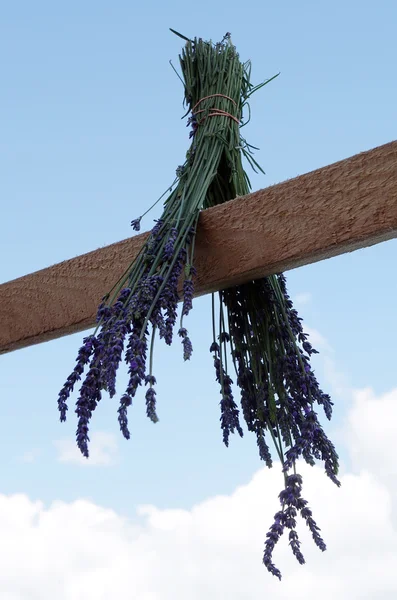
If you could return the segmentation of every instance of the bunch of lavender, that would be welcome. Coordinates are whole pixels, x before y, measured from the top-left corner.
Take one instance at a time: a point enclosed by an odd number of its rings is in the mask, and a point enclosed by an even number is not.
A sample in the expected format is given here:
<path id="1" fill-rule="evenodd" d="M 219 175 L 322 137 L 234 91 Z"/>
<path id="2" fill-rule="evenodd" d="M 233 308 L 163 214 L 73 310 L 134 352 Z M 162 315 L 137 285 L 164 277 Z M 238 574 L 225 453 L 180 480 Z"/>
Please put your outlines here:
<path id="1" fill-rule="evenodd" d="M 215 360 L 223 357 L 224 382 L 221 386 L 222 397 L 228 399 L 226 406 L 233 408 L 228 410 L 221 403 L 221 424 L 226 445 L 229 433 L 237 430 L 241 436 L 237 410 L 232 395 L 226 360 L 230 349 L 241 394 L 241 408 L 248 430 L 253 432 L 256 438 L 260 458 L 270 469 L 272 462 L 269 441 L 274 448 L 282 466 L 284 477 L 284 490 L 280 493 L 281 511 L 276 513 L 274 522 L 267 536 L 263 558 L 263 562 L 270 572 L 281 579 L 281 572 L 273 565 L 272 555 L 274 546 L 286 528 L 290 529 L 289 538 L 292 551 L 301 564 L 305 563 L 296 529 L 295 517 L 299 511 L 311 531 L 314 541 L 321 551 L 327 549 L 306 502 L 301 496 L 302 478 L 296 471 L 296 462 L 301 457 L 309 464 L 314 466 L 316 460 L 322 460 L 328 477 L 338 486 L 338 456 L 332 443 L 325 434 L 315 411 L 315 404 L 322 406 L 328 420 L 332 415 L 332 401 L 320 388 L 310 365 L 310 358 L 316 351 L 312 346 L 302 328 L 301 321 L 288 295 L 284 275 L 280 274 L 232 288 L 220 292 L 218 336 L 216 332 L 214 313 L 214 341 L 211 347 Z"/>
<path id="2" fill-rule="evenodd" d="M 191 142 L 184 164 L 179 166 L 161 217 L 154 226 L 138 257 L 99 306 L 96 331 L 86 338 L 79 351 L 75 368 L 60 392 L 58 401 L 61 421 L 66 420 L 67 400 L 88 366 L 76 405 L 78 423 L 76 435 L 78 447 L 88 458 L 89 422 L 104 390 L 115 396 L 117 371 L 123 355 L 129 370 L 129 383 L 120 400 L 118 419 L 124 438 L 129 438 L 127 411 L 139 387 L 146 384 L 146 413 L 153 422 L 157 422 L 153 350 L 156 331 L 167 344 L 171 344 L 177 317 L 177 305 L 181 291 L 183 301 L 178 333 L 183 345 L 183 359 L 188 360 L 192 353 L 192 345 L 182 319 L 191 311 L 194 288 L 194 241 L 198 217 L 201 210 L 249 193 L 250 181 L 241 163 L 244 156 L 254 169 L 261 169 L 252 156 L 252 148 L 241 135 L 242 115 L 250 96 L 274 77 L 255 87 L 250 82 L 251 62 L 241 63 L 228 33 L 220 43 L 205 42 L 201 39 L 187 40 L 180 57 Z M 214 338 L 211 347 L 217 380 L 221 389 L 221 425 L 224 443 L 228 446 L 230 433 L 243 434 L 239 419 L 239 410 L 234 400 L 227 359 L 230 354 L 237 374 L 237 384 L 241 391 L 241 409 L 248 429 L 256 435 L 260 458 L 270 467 L 272 460 L 268 442 L 271 441 L 283 466 L 285 488 L 280 495 L 281 507 L 267 536 L 263 561 L 270 572 L 282 578 L 272 561 L 273 548 L 284 530 L 288 527 L 291 549 L 301 564 L 304 560 L 295 528 L 295 517 L 299 511 L 309 527 L 316 543 L 322 551 L 325 546 L 307 503 L 301 496 L 302 478 L 296 474 L 296 460 L 301 457 L 310 464 L 323 459 L 326 473 L 337 485 L 338 457 L 320 424 L 313 406 L 322 404 L 327 417 L 331 418 L 332 402 L 320 389 L 310 366 L 310 356 L 315 352 L 302 329 L 300 320 L 287 293 L 284 275 L 279 274 L 220 292 L 219 322 L 215 324 L 215 304 L 213 295 Z M 133 229 L 139 231 L 142 216 L 132 222 Z"/>
<path id="3" fill-rule="evenodd" d="M 180 294 L 178 285 L 183 276 L 182 290 L 183 302 L 178 332 L 182 342 L 184 360 L 190 359 L 193 348 L 183 321 L 192 307 L 194 266 L 193 262 L 195 231 L 200 210 L 208 203 L 208 191 L 217 175 L 221 161 L 230 148 L 245 146 L 239 130 L 243 108 L 255 88 L 250 82 L 250 63 L 241 64 L 228 35 L 216 45 L 197 39 L 187 42 L 180 58 L 185 87 L 185 100 L 188 105 L 191 144 L 184 163 L 176 169 L 176 177 L 165 200 L 163 212 L 151 231 L 138 256 L 114 287 L 104 298 L 98 309 L 97 326 L 93 334 L 85 338 L 77 357 L 76 366 L 60 392 L 58 400 L 61 422 L 66 420 L 68 398 L 87 367 L 76 405 L 78 420 L 76 435 L 77 444 L 84 456 L 88 457 L 89 422 L 104 390 L 112 397 L 116 394 L 116 374 L 123 357 L 128 366 L 129 380 L 127 388 L 121 397 L 118 412 L 119 426 L 125 438 L 129 438 L 127 411 L 139 387 L 147 385 L 146 398 L 147 415 L 153 422 L 157 422 L 155 380 L 152 369 L 155 332 L 169 345 L 172 341 L 177 317 L 177 306 Z M 130 223 L 134 230 L 139 231 L 143 215 Z M 244 153 L 249 157 L 250 149 L 244 147 Z"/>

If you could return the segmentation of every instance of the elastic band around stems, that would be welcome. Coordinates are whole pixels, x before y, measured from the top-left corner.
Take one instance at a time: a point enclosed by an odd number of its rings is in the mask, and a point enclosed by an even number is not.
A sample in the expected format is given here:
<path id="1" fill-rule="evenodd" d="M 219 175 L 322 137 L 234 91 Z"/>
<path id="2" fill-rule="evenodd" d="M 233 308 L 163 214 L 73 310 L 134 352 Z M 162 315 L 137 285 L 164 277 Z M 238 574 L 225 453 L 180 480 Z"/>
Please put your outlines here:
<path id="1" fill-rule="evenodd" d="M 209 95 L 200 99 L 194 106 L 191 110 L 192 114 L 195 116 L 200 113 L 205 112 L 208 110 L 214 111 L 207 115 L 208 117 L 217 116 L 225 116 L 230 118 L 240 125 L 240 121 L 236 117 L 229 113 L 218 108 L 213 107 L 209 109 L 201 109 L 197 111 L 195 110 L 199 104 L 205 100 L 216 97 L 224 98 L 230 101 L 237 107 L 237 103 L 230 97 L 219 93 L 215 94 Z M 205 117 L 199 122 L 203 122 L 207 117 Z"/>
<path id="2" fill-rule="evenodd" d="M 192 113 L 196 112 L 195 111 L 195 108 L 202 102 L 207 99 L 215 97 L 222 97 L 229 100 L 236 106 L 237 106 L 236 102 L 231 98 L 228 96 L 221 94 L 217 93 L 219 94 L 214 94 L 201 98 L 195 105 L 192 109 Z"/>
<path id="3" fill-rule="evenodd" d="M 210 113 L 199 121 L 198 124 L 202 123 L 207 117 L 219 116 L 223 116 L 228 117 L 235 121 L 238 125 L 241 122 L 234 116 L 227 112 L 220 109 L 211 109 L 209 110 L 214 110 L 214 112 Z M 196 115 L 200 113 L 205 112 L 205 110 L 201 110 L 192 114 Z"/>

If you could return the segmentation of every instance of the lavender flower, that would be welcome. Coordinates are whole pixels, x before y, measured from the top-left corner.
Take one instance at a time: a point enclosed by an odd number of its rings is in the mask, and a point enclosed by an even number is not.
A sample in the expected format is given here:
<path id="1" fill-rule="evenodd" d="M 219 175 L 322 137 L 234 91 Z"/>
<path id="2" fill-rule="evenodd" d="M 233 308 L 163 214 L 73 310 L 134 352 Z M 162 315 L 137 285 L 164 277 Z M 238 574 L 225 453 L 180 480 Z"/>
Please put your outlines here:
<path id="1" fill-rule="evenodd" d="M 194 284 L 192 279 L 185 279 L 183 285 L 183 298 L 182 315 L 187 316 L 192 308 L 193 304 Z"/>
<path id="2" fill-rule="evenodd" d="M 164 260 L 170 261 L 173 257 L 174 253 L 174 245 L 178 235 L 178 229 L 174 227 L 172 228 L 171 228 L 169 236 L 167 241 L 164 247 L 163 256 Z"/>
<path id="3" fill-rule="evenodd" d="M 303 519 L 305 520 L 312 534 L 313 539 L 318 548 L 323 552 L 326 550 L 326 546 L 324 542 L 319 533 L 320 529 L 316 524 L 312 517 L 312 513 L 311 509 L 307 505 L 307 501 L 300 497 L 297 502 L 297 506 Z"/>
<path id="4" fill-rule="evenodd" d="M 120 405 L 118 411 L 118 419 L 121 432 L 126 439 L 130 439 L 130 433 L 128 427 L 127 409 L 132 404 L 132 400 L 136 393 L 138 386 L 142 384 L 145 378 L 145 369 L 147 350 L 147 331 L 142 340 L 138 334 L 134 332 L 130 337 L 125 357 L 127 364 L 129 364 L 129 380 L 127 388 L 120 400 Z"/>
<path id="5" fill-rule="evenodd" d="M 161 230 L 162 229 L 164 224 L 164 220 L 162 219 L 158 219 L 160 220 L 157 220 L 156 224 L 152 229 L 151 233 L 152 239 L 159 239 Z"/>
<path id="6" fill-rule="evenodd" d="M 213 342 L 210 347 L 210 352 L 218 353 L 220 352 L 220 348 L 218 344 L 215 342 Z"/>
<path id="7" fill-rule="evenodd" d="M 59 393 L 58 402 L 58 407 L 60 414 L 60 421 L 62 422 L 66 421 L 66 413 L 68 409 L 67 401 L 74 388 L 76 382 L 81 379 L 81 376 L 84 371 L 84 367 L 88 364 L 90 358 L 94 350 L 95 344 L 95 339 L 93 335 L 91 335 L 83 339 L 83 345 L 79 350 L 76 360 L 76 365 L 74 369 Z"/>
<path id="8" fill-rule="evenodd" d="M 189 134 L 189 137 L 190 139 L 194 137 L 196 133 L 198 128 L 198 124 L 196 116 L 193 114 L 188 118 L 187 123 L 186 127 L 191 126 L 191 130 Z"/>
<path id="9" fill-rule="evenodd" d="M 131 221 L 131 225 L 134 231 L 140 231 L 140 225 L 142 217 L 140 217 Z"/>
<path id="10" fill-rule="evenodd" d="M 124 347 L 124 341 L 125 337 L 129 331 L 129 328 L 125 320 L 118 320 L 109 333 L 110 341 L 106 349 L 106 368 L 104 376 L 107 389 L 111 398 L 115 395 L 116 391 L 115 386 L 117 370 L 121 361 Z"/>
<path id="11" fill-rule="evenodd" d="M 305 339 L 302 343 L 303 350 L 308 353 L 309 357 L 310 356 L 313 354 L 317 354 L 318 352 L 318 351 L 314 349 L 310 343 Z M 306 338 L 306 334 L 302 334 L 301 338 Z"/>
<path id="12" fill-rule="evenodd" d="M 317 400 L 318 403 L 323 406 L 325 414 L 328 420 L 330 420 L 332 416 L 332 409 L 333 403 L 328 394 L 324 394 L 321 390 L 319 390 L 319 394 Z"/>
<path id="13" fill-rule="evenodd" d="M 291 468 L 297 459 L 302 455 L 309 464 L 314 464 L 314 458 L 320 459 L 324 461 L 326 474 L 339 488 L 340 483 L 336 476 L 338 472 L 338 456 L 333 445 L 327 437 L 318 421 L 316 413 L 308 407 L 305 411 L 305 416 L 301 430 L 301 434 L 294 445 L 286 452 L 286 458 L 283 469 L 286 471 Z"/>
<path id="14" fill-rule="evenodd" d="M 266 536 L 265 549 L 263 557 L 263 562 L 269 572 L 281 580 L 281 572 L 277 569 L 272 561 L 272 554 L 275 546 L 282 535 L 284 531 L 285 525 L 285 516 L 283 511 L 280 511 L 275 514 L 273 523 L 269 531 Z"/>
<path id="15" fill-rule="evenodd" d="M 149 260 L 150 263 L 152 263 L 161 244 L 163 238 L 164 232 L 163 233 L 164 220 L 160 219 L 156 223 L 153 227 L 150 234 L 149 238 L 147 242 L 145 256 L 147 261 Z"/>
<path id="16" fill-rule="evenodd" d="M 219 337 L 220 343 L 226 343 L 230 341 L 230 336 L 226 331 L 222 331 Z"/>
<path id="17" fill-rule="evenodd" d="M 272 464 L 272 460 L 269 448 L 265 440 L 263 433 L 259 429 L 257 433 L 257 444 L 259 452 L 260 459 L 264 461 L 267 467 L 271 468 L 273 463 Z"/>
<path id="18" fill-rule="evenodd" d="M 150 275 L 141 279 L 137 287 L 137 289 L 127 308 L 127 315 L 133 318 L 133 326 L 138 327 L 141 323 L 141 327 L 152 305 L 162 281 L 161 277 L 157 275 Z"/>
<path id="19" fill-rule="evenodd" d="M 289 534 L 290 545 L 293 553 L 296 558 L 301 565 L 305 563 L 305 560 L 302 553 L 301 554 L 300 547 L 301 543 L 295 530 L 291 530 Z"/>
<path id="20" fill-rule="evenodd" d="M 298 510 L 308 525 L 317 546 L 323 551 L 326 549 L 324 542 L 319 534 L 319 529 L 312 517 L 312 512 L 307 506 L 307 501 L 303 499 L 301 495 L 302 485 L 302 477 L 298 474 L 286 476 L 285 483 L 285 488 L 279 495 L 280 502 L 282 506 L 282 510 L 277 513 L 274 518 L 274 522 L 269 531 L 266 537 L 265 548 L 263 559 L 264 564 L 270 572 L 281 580 L 281 573 L 274 565 L 272 561 L 272 555 L 275 545 L 278 541 L 286 528 L 290 529 L 289 539 L 291 548 L 294 555 L 300 564 L 304 564 L 305 560 L 300 550 L 300 542 L 296 530 L 296 518 Z"/>
<path id="21" fill-rule="evenodd" d="M 215 342 L 211 346 L 210 352 L 215 351 L 214 362 L 216 377 L 221 386 L 220 392 L 222 396 L 222 399 L 220 403 L 221 411 L 221 415 L 220 420 L 223 433 L 223 441 L 227 448 L 228 446 L 230 433 L 234 433 L 235 429 L 239 433 L 240 437 L 243 437 L 243 432 L 239 422 L 239 411 L 235 402 L 234 402 L 232 390 L 232 381 L 223 368 L 219 356 L 219 347 Z"/>
<path id="22" fill-rule="evenodd" d="M 171 345 L 173 337 L 173 331 L 177 316 L 177 307 L 179 299 L 178 290 L 178 286 L 179 278 L 182 272 L 184 264 L 186 260 L 186 251 L 183 247 L 179 252 L 177 256 L 166 285 L 165 286 L 159 302 L 160 306 L 164 309 L 166 315 L 164 333 L 164 339 L 167 345 Z M 160 337 L 162 337 L 162 333 L 160 330 Z"/>
<path id="23" fill-rule="evenodd" d="M 183 351 L 184 349 L 183 357 L 185 361 L 190 359 L 192 354 L 193 350 L 192 344 L 187 331 L 185 328 L 181 327 L 178 332 L 178 334 L 182 339 Z"/>
<path id="24" fill-rule="evenodd" d="M 241 351 L 238 350 L 234 352 L 234 356 L 237 363 L 237 384 L 240 388 L 241 400 L 241 405 L 244 417 L 249 431 L 256 431 L 255 423 L 257 419 L 257 405 L 255 391 L 254 376 L 252 370 L 246 366 Z"/>
<path id="25" fill-rule="evenodd" d="M 103 324 L 107 322 L 110 318 L 112 315 L 112 311 L 110 306 L 109 306 L 103 301 L 99 306 L 97 311 L 96 322 L 97 323 L 102 322 Z"/>
<path id="26" fill-rule="evenodd" d="M 156 380 L 154 376 L 148 374 L 145 378 L 145 383 L 150 385 L 149 389 L 147 390 L 145 398 L 146 398 L 146 409 L 147 415 L 152 422 L 155 423 L 159 421 L 158 417 L 156 413 L 156 393 L 153 386 L 156 384 Z"/>
<path id="27" fill-rule="evenodd" d="M 80 394 L 76 404 L 76 409 L 75 411 L 78 416 L 78 423 L 76 433 L 76 437 L 77 445 L 84 456 L 88 458 L 89 454 L 88 449 L 89 436 L 88 435 L 88 427 L 92 414 L 101 398 L 101 393 L 99 381 L 100 379 L 100 370 L 97 363 L 96 357 L 94 351 L 94 356 L 91 362 L 89 370 L 85 379 L 80 389 Z"/>
<path id="28" fill-rule="evenodd" d="M 169 288 L 167 291 L 167 295 L 164 295 L 165 312 L 166 316 L 164 328 L 164 339 L 167 345 L 171 345 L 173 338 L 173 332 L 175 324 L 177 317 L 177 306 L 178 298 L 176 289 Z"/>

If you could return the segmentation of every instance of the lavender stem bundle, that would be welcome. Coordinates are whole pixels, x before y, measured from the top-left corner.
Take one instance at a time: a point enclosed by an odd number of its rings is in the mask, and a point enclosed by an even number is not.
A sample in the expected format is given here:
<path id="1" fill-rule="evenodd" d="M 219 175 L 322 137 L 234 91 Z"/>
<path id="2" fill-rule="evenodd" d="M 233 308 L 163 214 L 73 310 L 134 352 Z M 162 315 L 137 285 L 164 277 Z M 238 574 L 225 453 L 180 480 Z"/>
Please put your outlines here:
<path id="1" fill-rule="evenodd" d="M 140 386 L 145 386 L 146 413 L 153 422 L 157 422 L 155 378 L 153 371 L 153 350 L 156 335 L 168 345 L 172 343 L 176 324 L 180 282 L 182 282 L 182 308 L 177 333 L 182 343 L 184 360 L 190 360 L 193 347 L 183 320 L 191 310 L 194 291 L 194 242 L 199 211 L 250 193 L 250 182 L 242 164 L 243 156 L 254 169 L 261 169 L 253 157 L 252 148 L 242 136 L 243 112 L 251 95 L 274 78 L 254 87 L 250 80 L 251 62 L 242 63 L 227 33 L 222 42 L 215 44 L 198 39 L 187 40 L 180 58 L 191 145 L 165 200 L 163 212 L 133 263 L 99 305 L 96 330 L 85 339 L 77 357 L 76 366 L 59 393 L 58 404 L 61 422 L 66 420 L 67 400 L 86 369 L 75 410 L 78 417 L 76 436 L 77 444 L 84 456 L 88 457 L 89 422 L 105 390 L 111 398 L 115 395 L 117 370 L 123 357 L 128 366 L 129 380 L 126 390 L 121 396 L 118 411 L 119 426 L 124 437 L 130 438 L 127 412 Z M 314 408 L 320 404 L 329 420 L 332 413 L 332 401 L 320 389 L 310 365 L 310 357 L 316 352 L 309 342 L 287 292 L 285 276 L 278 274 L 219 292 L 218 310 L 213 294 L 213 340 L 210 348 L 221 393 L 221 424 L 224 444 L 228 446 L 230 434 L 236 432 L 241 436 L 240 412 L 233 396 L 233 382 L 229 373 L 232 363 L 236 372 L 236 382 L 241 394 L 241 410 L 247 427 L 256 437 L 260 457 L 268 467 L 272 467 L 271 442 L 282 465 L 285 486 L 280 495 L 281 508 L 277 513 L 266 538 L 263 562 L 270 572 L 281 579 L 280 572 L 273 563 L 273 549 L 285 530 L 289 530 L 289 541 L 293 553 L 301 564 L 305 563 L 296 529 L 296 519 L 298 512 L 308 526 L 316 545 L 323 551 L 325 546 L 311 512 L 301 494 L 302 478 L 296 471 L 296 462 L 300 457 L 313 466 L 316 460 L 323 460 L 326 474 L 338 485 L 338 456 L 320 424 Z M 141 216 L 131 222 L 135 231 L 140 230 Z"/>

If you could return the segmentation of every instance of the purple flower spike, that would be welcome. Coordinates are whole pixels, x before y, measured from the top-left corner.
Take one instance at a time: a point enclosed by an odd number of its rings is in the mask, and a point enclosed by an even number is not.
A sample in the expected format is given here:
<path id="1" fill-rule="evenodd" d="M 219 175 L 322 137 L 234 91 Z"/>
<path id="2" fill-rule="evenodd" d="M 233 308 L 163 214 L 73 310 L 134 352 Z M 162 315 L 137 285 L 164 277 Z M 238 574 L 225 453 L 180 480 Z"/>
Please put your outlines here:
<path id="1" fill-rule="evenodd" d="M 191 126 L 191 130 L 189 134 L 189 138 L 190 138 L 194 137 L 196 133 L 198 128 L 198 124 L 196 116 L 193 114 L 188 118 L 187 123 L 186 127 Z"/>
<path id="2" fill-rule="evenodd" d="M 211 345 L 210 351 L 215 351 L 214 363 L 217 381 L 221 384 L 221 391 L 222 399 L 220 403 L 221 411 L 221 415 L 220 420 L 223 433 L 223 441 L 227 448 L 228 446 L 230 433 L 234 433 L 235 429 L 239 433 L 240 437 L 243 437 L 243 432 L 239 420 L 239 410 L 233 398 L 232 387 L 232 381 L 221 365 L 220 359 L 218 355 L 218 350 L 219 346 L 216 343 Z"/>
<path id="3" fill-rule="evenodd" d="M 184 349 L 183 357 L 185 361 L 190 360 L 193 350 L 192 344 L 190 338 L 188 337 L 187 330 L 183 327 L 179 329 L 178 334 L 182 339 L 183 351 Z"/>
<path id="4" fill-rule="evenodd" d="M 183 298 L 182 315 L 187 316 L 193 306 L 194 282 L 190 279 L 185 279 L 183 285 Z"/>
<path id="5" fill-rule="evenodd" d="M 140 225 L 142 216 L 138 218 L 131 221 L 131 225 L 134 231 L 140 231 Z"/>
<path id="6" fill-rule="evenodd" d="M 210 347 L 210 352 L 219 353 L 220 349 L 219 345 L 215 342 L 213 342 Z"/>
<path id="7" fill-rule="evenodd" d="M 169 237 L 164 247 L 163 255 L 164 259 L 168 261 L 172 259 L 174 254 L 174 244 L 176 240 L 178 233 L 178 229 L 173 227 L 170 231 Z"/>
<path id="8" fill-rule="evenodd" d="M 298 474 L 294 474 L 286 477 L 285 489 L 279 495 L 282 510 L 276 513 L 274 522 L 269 531 L 266 537 L 264 556 L 263 561 L 268 570 L 275 575 L 281 580 L 281 574 L 272 562 L 272 555 L 275 545 L 283 533 L 285 528 L 290 529 L 289 538 L 291 548 L 294 555 L 300 564 L 304 564 L 305 560 L 300 550 L 300 542 L 296 530 L 296 518 L 298 511 L 308 525 L 317 546 L 323 551 L 326 549 L 325 544 L 318 532 L 320 531 L 312 517 L 312 512 L 307 506 L 307 501 L 303 499 L 301 495 L 302 485 L 302 477 Z"/>
<path id="9" fill-rule="evenodd" d="M 284 521 L 285 521 L 284 513 L 280 511 L 275 514 L 273 523 L 269 531 L 266 536 L 265 549 L 263 557 L 263 562 L 269 572 L 275 576 L 281 581 L 281 572 L 275 566 L 272 561 L 272 554 L 275 546 L 278 541 L 282 535 L 284 531 L 285 525 Z"/>
<path id="10" fill-rule="evenodd" d="M 184 353 L 183 354 L 184 361 L 190 360 L 193 350 L 192 344 L 190 339 L 187 335 L 182 341 Z"/>
<path id="11" fill-rule="evenodd" d="M 160 305 L 165 311 L 166 316 L 165 325 L 163 332 L 160 329 L 160 337 L 163 337 L 167 345 L 171 345 L 173 337 L 173 331 L 177 316 L 177 307 L 179 298 L 178 293 L 178 286 L 179 278 L 182 272 L 184 264 L 186 260 L 186 250 L 183 248 L 179 251 L 177 259 L 173 267 L 169 278 L 160 298 Z"/>
<path id="12" fill-rule="evenodd" d="M 132 400 L 135 395 L 138 388 L 143 382 L 145 378 L 145 370 L 147 351 L 147 338 L 146 334 L 141 340 L 139 335 L 133 333 L 130 337 L 125 357 L 127 364 L 129 364 L 129 382 L 125 394 L 121 397 L 120 404 L 118 411 L 118 419 L 121 432 L 126 439 L 130 439 L 130 433 L 128 427 L 127 409 L 132 404 Z"/>
<path id="13" fill-rule="evenodd" d="M 300 545 L 301 543 L 295 530 L 291 530 L 289 534 L 290 545 L 293 553 L 296 558 L 301 565 L 305 563 L 305 560 L 300 550 Z"/>
<path id="14" fill-rule="evenodd" d="M 77 445 L 83 455 L 88 458 L 89 457 L 88 446 L 89 439 L 88 434 L 88 427 L 92 414 L 101 398 L 101 394 L 99 382 L 100 376 L 100 369 L 96 366 L 95 355 L 85 379 L 80 389 L 80 395 L 76 403 L 76 409 L 75 411 L 78 416 L 78 423 L 76 433 L 76 437 Z"/>
<path id="15" fill-rule="evenodd" d="M 118 419 L 120 427 L 121 432 L 125 439 L 130 440 L 130 433 L 128 427 L 127 409 L 132 403 L 132 397 L 125 393 L 120 400 L 120 405 L 118 411 L 118 415 L 119 413 Z"/>
<path id="16" fill-rule="evenodd" d="M 115 395 L 116 391 L 115 384 L 117 371 L 121 360 L 124 347 L 124 339 L 128 332 L 128 327 L 125 321 L 117 321 L 111 332 L 111 341 L 107 347 L 106 358 L 106 365 L 105 380 L 107 389 L 111 398 Z"/>
<path id="17" fill-rule="evenodd" d="M 147 391 L 145 396 L 146 402 L 146 411 L 148 418 L 154 423 L 158 422 L 158 417 L 156 413 L 156 394 L 155 390 L 153 386 L 156 384 L 156 378 L 152 375 L 147 375 L 145 378 L 145 383 L 151 385 Z"/>
<path id="18" fill-rule="evenodd" d="M 264 461 L 266 465 L 270 468 L 272 467 L 272 460 L 269 448 L 267 444 L 263 435 L 264 434 L 258 433 L 257 436 L 257 444 L 259 452 L 260 459 Z"/>
<path id="19" fill-rule="evenodd" d="M 59 394 L 58 403 L 58 407 L 60 414 L 60 421 L 62 422 L 66 421 L 66 413 L 68 409 L 67 401 L 74 388 L 75 383 L 80 379 L 84 371 L 84 367 L 88 364 L 90 358 L 94 350 L 95 340 L 94 336 L 90 335 L 83 340 L 83 345 L 79 350 L 76 360 L 76 366 L 64 385 Z"/>
<path id="20" fill-rule="evenodd" d="M 99 305 L 96 318 L 96 322 L 99 323 L 101 320 L 103 324 L 104 323 L 107 322 L 110 318 L 112 314 L 112 310 L 111 310 L 110 306 L 106 305 L 104 301 Z"/>

